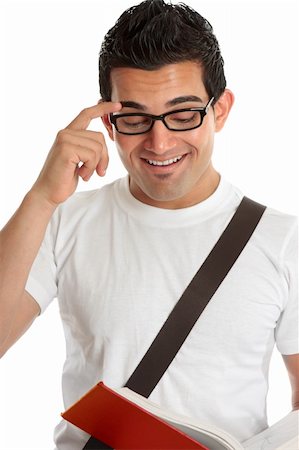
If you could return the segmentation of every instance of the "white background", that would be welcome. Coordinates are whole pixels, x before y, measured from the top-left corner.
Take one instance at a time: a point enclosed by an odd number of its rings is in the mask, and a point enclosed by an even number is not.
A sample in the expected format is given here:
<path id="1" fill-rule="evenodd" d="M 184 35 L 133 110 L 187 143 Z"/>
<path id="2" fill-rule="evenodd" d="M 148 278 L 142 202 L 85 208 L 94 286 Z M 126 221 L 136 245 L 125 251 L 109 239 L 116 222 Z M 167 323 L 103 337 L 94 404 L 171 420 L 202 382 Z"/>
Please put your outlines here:
<path id="1" fill-rule="evenodd" d="M 2 1 L 1 8 L 0 135 L 1 162 L 0 189 L 1 197 L 0 226 L 4 224 L 12 214 L 35 179 L 58 130 L 64 127 L 85 107 L 95 104 L 98 99 L 97 70 L 97 56 L 103 36 L 124 9 L 132 5 L 133 0 L 27 1 Z M 270 1 L 188 0 L 188 4 L 196 9 L 212 23 L 224 57 L 228 86 L 236 94 L 236 102 L 226 127 L 216 138 L 214 161 L 216 167 L 223 175 L 241 188 L 245 194 L 285 212 L 297 214 L 298 194 L 297 176 L 298 164 L 298 63 L 299 47 L 297 2 L 289 0 Z M 64 341 L 56 303 L 53 303 L 29 331 L 0 361 L 0 446 L 1 450 L 40 450 L 53 448 L 52 432 L 62 410 L 60 378 L 64 357 Z M 276 351 L 271 366 L 268 405 L 269 422 L 273 423 L 290 410 L 290 392 L 287 376 Z M 88 184 L 80 183 L 79 190 L 95 188 L 125 174 L 113 147 L 109 142 L 111 162 L 105 179 L 94 176 Z M 100 130 L 99 122 L 93 121 L 91 129 Z"/>

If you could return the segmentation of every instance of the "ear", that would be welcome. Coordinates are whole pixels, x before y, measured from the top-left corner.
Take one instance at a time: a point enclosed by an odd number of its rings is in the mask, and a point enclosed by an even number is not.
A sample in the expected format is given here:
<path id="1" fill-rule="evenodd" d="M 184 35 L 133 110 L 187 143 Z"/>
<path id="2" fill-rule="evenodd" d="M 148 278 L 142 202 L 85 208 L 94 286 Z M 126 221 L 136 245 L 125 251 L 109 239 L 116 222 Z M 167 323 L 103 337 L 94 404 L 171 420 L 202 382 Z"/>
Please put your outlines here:
<path id="1" fill-rule="evenodd" d="M 234 96 L 233 94 L 230 90 L 226 89 L 225 90 L 218 100 L 214 106 L 215 124 L 215 130 L 216 132 L 220 131 L 223 127 L 226 121 L 234 102 Z"/>
<path id="2" fill-rule="evenodd" d="M 105 127 L 108 132 L 110 139 L 114 141 L 114 137 L 112 123 L 111 125 L 110 119 L 108 114 L 105 114 L 105 115 L 101 117 L 101 119 Z"/>

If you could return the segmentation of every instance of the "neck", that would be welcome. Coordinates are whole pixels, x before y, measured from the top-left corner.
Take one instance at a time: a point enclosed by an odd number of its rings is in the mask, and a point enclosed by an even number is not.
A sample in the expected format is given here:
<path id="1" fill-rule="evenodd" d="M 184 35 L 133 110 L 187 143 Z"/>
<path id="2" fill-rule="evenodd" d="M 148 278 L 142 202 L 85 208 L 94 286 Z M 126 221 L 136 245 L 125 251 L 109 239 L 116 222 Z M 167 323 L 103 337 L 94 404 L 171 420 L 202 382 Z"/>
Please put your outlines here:
<path id="1" fill-rule="evenodd" d="M 159 208 L 166 209 L 181 209 L 193 206 L 200 203 L 210 197 L 216 190 L 220 181 L 220 175 L 212 166 L 206 173 L 202 175 L 196 184 L 188 193 L 181 197 L 167 200 L 160 200 L 151 198 L 144 192 L 140 188 L 130 176 L 129 180 L 130 192 L 135 198 L 143 203 Z"/>

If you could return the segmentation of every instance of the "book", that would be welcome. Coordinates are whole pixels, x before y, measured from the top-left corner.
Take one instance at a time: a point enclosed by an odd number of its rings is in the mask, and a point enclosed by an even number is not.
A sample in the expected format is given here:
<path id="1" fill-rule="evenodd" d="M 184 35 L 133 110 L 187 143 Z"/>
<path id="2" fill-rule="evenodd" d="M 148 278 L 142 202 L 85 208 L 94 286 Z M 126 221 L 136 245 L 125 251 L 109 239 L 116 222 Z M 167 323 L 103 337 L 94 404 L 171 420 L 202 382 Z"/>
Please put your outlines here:
<path id="1" fill-rule="evenodd" d="M 243 442 L 242 444 L 246 450 L 299 450 L 299 409 L 291 412 L 277 422 L 260 433 Z"/>
<path id="2" fill-rule="evenodd" d="M 245 450 L 296 450 L 298 447 L 284 447 L 289 440 L 293 446 L 298 432 L 298 415 L 293 415 L 291 420 L 288 415 L 280 423 L 274 425 L 274 433 L 271 432 L 271 427 L 243 443 L 239 442 L 234 436 L 214 425 L 199 422 L 191 418 L 173 413 L 162 408 L 158 405 L 127 388 L 112 389 L 100 381 L 79 400 L 62 414 L 63 418 L 116 450 L 158 450 Z M 282 439 L 277 438 L 276 434 L 286 429 Z M 269 442 L 274 446 L 266 447 Z M 272 437 L 269 441 L 269 432 Z"/>

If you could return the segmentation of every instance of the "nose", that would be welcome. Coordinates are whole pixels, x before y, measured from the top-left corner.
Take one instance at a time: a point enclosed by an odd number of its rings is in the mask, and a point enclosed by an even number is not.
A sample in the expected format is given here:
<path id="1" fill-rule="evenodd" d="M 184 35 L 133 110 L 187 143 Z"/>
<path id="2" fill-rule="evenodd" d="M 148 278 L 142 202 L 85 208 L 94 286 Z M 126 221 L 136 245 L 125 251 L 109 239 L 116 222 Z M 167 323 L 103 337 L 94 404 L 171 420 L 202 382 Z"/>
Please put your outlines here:
<path id="1" fill-rule="evenodd" d="M 167 129 L 167 128 L 162 121 L 155 121 L 153 127 L 148 133 L 144 135 L 145 137 L 144 148 L 155 153 L 163 154 L 166 151 L 175 147 L 177 139 L 174 134 L 175 132 Z"/>

